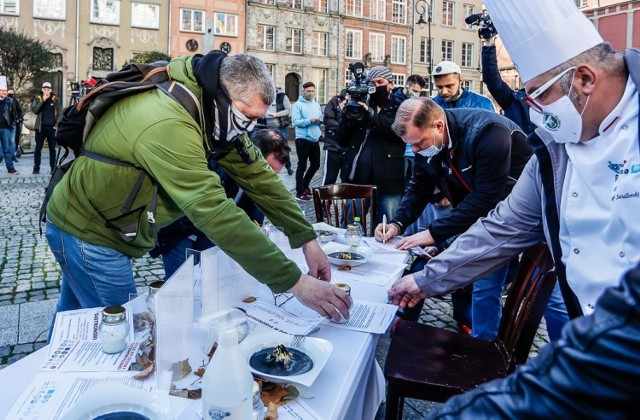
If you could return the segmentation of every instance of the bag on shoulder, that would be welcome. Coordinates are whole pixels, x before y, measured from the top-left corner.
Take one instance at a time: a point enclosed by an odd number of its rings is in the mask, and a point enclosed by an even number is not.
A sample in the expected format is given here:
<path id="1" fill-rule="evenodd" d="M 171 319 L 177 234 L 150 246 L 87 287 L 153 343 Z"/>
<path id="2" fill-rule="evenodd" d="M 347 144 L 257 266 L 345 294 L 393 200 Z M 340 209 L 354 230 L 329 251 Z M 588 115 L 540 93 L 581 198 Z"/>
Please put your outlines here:
<path id="1" fill-rule="evenodd" d="M 56 143 L 65 149 L 62 157 L 58 157 L 57 166 L 52 175 L 45 192 L 45 197 L 40 210 L 40 222 L 46 222 L 46 208 L 53 191 L 76 159 L 64 163 L 70 151 L 73 151 L 75 157 L 82 155 L 92 159 L 119 166 L 135 167 L 133 165 L 91 152 L 84 151 L 83 146 L 91 130 L 97 122 L 115 102 L 132 95 L 156 88 L 161 90 L 184 107 L 202 128 L 203 117 L 197 98 L 185 87 L 170 78 L 166 66 L 134 63 L 127 66 L 120 71 L 109 74 L 75 105 L 66 108 L 56 130 Z M 137 235 L 138 223 L 130 216 L 134 213 L 141 213 L 140 209 L 131 210 L 130 206 L 142 184 L 145 176 L 149 177 L 154 185 L 154 194 L 148 215 L 148 219 L 154 231 L 154 236 L 157 235 L 154 218 L 157 186 L 155 181 L 140 167 L 140 174 L 127 199 L 127 203 L 122 207 L 120 216 L 111 220 L 105 220 L 106 226 L 114 228 L 125 242 L 132 242 Z"/>

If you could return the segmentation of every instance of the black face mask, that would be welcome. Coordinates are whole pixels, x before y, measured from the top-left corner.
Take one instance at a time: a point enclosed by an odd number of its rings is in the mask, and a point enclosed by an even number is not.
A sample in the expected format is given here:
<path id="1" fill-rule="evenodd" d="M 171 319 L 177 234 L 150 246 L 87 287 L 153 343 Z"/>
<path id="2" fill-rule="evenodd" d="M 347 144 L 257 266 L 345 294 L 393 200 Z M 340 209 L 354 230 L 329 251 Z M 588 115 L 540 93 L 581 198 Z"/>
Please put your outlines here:
<path id="1" fill-rule="evenodd" d="M 383 85 L 385 86 L 380 86 L 376 87 L 376 91 L 372 94 L 370 96 L 370 102 L 377 105 L 381 105 L 387 102 L 388 101 L 389 93 L 387 89 L 387 85 Z"/>

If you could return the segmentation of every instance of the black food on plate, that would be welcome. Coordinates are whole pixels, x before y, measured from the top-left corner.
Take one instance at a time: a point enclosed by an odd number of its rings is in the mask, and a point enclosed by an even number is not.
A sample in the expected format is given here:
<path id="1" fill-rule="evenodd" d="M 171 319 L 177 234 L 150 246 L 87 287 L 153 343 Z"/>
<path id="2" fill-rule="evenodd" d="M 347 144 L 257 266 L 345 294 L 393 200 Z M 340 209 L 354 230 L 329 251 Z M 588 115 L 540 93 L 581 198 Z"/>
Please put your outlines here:
<path id="1" fill-rule="evenodd" d="M 308 355 L 298 349 L 288 348 L 283 345 L 265 348 L 253 354 L 249 361 L 250 366 L 257 371 L 274 376 L 287 376 L 300 375 L 310 371 L 313 367 L 313 361 Z"/>

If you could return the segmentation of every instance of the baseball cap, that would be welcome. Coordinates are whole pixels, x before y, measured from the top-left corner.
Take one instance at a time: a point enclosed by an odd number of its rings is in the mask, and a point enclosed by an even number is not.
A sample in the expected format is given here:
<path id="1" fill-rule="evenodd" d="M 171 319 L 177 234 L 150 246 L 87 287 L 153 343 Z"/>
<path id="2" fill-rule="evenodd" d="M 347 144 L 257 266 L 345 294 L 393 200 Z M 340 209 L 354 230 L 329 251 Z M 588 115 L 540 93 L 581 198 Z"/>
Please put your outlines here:
<path id="1" fill-rule="evenodd" d="M 488 12 L 502 40 L 518 71 L 523 82 L 527 82 L 603 42 L 602 38 L 592 23 L 577 8 L 574 0 L 483 0 Z"/>
<path id="2" fill-rule="evenodd" d="M 47 82 L 44 82 L 42 85 L 42 88 L 51 88 L 52 84 L 51 86 L 51 83 Z"/>
<path id="3" fill-rule="evenodd" d="M 435 76 L 445 75 L 452 74 L 461 74 L 461 70 L 460 66 L 455 63 L 451 61 L 442 61 L 436 65 L 433 70 L 432 75 Z"/>

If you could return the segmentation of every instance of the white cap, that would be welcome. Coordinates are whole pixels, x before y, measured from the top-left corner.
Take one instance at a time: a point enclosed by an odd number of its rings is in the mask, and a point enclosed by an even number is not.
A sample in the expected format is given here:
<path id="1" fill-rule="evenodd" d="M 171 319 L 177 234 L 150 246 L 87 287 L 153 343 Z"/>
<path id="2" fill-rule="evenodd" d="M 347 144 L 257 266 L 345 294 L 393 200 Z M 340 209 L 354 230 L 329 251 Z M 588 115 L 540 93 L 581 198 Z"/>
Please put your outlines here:
<path id="1" fill-rule="evenodd" d="M 47 82 L 45 82 L 42 84 L 42 88 L 51 88 L 51 83 Z"/>
<path id="2" fill-rule="evenodd" d="M 523 82 L 527 82 L 604 41 L 592 23 L 577 8 L 574 0 L 483 0 L 488 12 L 518 71 Z"/>
<path id="3" fill-rule="evenodd" d="M 433 70 L 432 73 L 433 76 L 438 76 L 450 74 L 461 74 L 461 67 L 454 62 L 450 61 L 442 61 L 436 65 Z"/>
<path id="4" fill-rule="evenodd" d="M 6 76 L 2 75 L 0 75 L 0 90 L 7 90 L 8 87 L 7 80 Z"/>

